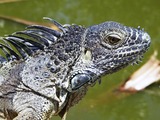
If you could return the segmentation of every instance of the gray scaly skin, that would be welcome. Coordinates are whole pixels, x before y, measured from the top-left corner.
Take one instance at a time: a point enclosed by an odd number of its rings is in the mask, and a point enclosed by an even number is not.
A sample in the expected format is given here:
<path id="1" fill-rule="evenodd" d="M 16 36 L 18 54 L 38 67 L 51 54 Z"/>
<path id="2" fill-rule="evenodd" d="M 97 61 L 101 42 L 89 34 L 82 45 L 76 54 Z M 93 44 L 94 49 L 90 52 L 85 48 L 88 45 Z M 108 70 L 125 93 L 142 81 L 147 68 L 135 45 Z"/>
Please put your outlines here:
<path id="1" fill-rule="evenodd" d="M 20 54 L 16 54 L 10 49 L 3 45 L 1 45 L 8 61 L 1 57 L 0 80 L 0 111 L 1 119 L 14 120 L 46 120 L 50 119 L 52 115 L 58 115 L 64 118 L 70 107 L 76 104 L 83 98 L 87 91 L 88 87 L 93 86 L 96 82 L 100 80 L 102 76 L 113 73 L 133 63 L 137 62 L 147 50 L 150 44 L 150 36 L 140 28 L 136 29 L 124 26 L 116 22 L 106 22 L 86 28 L 76 25 L 69 25 L 63 26 L 49 18 L 47 18 L 55 24 L 59 29 L 59 31 L 57 31 L 47 27 L 35 25 L 36 26 L 29 26 L 25 31 L 17 32 L 2 39 L 13 44 L 18 49 Z M 34 43 L 29 41 L 31 39 L 40 40 Z"/>

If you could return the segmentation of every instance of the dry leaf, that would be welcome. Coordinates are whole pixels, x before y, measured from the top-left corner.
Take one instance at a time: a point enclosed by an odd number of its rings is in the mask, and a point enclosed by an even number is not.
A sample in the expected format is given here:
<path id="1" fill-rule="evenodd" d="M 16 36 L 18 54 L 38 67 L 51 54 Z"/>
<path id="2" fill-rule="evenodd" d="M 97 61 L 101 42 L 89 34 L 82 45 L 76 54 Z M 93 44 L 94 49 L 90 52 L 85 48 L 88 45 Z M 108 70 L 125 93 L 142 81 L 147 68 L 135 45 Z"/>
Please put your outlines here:
<path id="1" fill-rule="evenodd" d="M 129 78 L 120 88 L 121 91 L 130 91 L 134 92 L 139 91 L 145 89 L 145 88 L 153 83 L 158 81 L 159 79 L 160 81 L 160 62 L 156 57 L 158 53 L 157 52 L 156 50 L 154 53 L 148 61 L 149 62 L 147 62 L 138 70 L 134 73 Z"/>

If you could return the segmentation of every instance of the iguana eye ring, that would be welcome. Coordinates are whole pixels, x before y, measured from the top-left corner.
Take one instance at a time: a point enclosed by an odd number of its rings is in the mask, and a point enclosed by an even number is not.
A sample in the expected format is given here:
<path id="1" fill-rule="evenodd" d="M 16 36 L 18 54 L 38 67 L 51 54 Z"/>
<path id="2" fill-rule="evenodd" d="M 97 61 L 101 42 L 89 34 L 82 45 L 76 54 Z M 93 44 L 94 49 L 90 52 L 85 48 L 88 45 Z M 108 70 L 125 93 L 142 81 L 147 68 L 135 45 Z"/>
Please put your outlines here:
<path id="1" fill-rule="evenodd" d="M 105 41 L 111 45 L 116 45 L 123 39 L 117 34 L 109 34 L 105 37 Z"/>

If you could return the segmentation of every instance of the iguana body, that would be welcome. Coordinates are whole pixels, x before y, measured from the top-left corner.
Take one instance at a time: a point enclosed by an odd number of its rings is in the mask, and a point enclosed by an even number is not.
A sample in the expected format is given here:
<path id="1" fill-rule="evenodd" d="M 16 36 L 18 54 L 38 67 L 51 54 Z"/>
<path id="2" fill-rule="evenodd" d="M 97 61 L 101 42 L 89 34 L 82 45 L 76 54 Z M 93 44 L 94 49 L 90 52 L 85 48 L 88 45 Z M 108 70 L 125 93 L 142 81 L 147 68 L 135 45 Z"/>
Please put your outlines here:
<path id="1" fill-rule="evenodd" d="M 0 105 L 1 119 L 14 120 L 47 120 L 53 115 L 59 115 L 63 117 L 68 109 L 82 99 L 85 94 L 86 94 L 88 86 L 92 86 L 103 76 L 117 71 L 138 60 L 147 50 L 150 44 L 150 38 L 148 34 L 142 30 L 127 27 L 115 22 L 107 22 L 86 28 L 76 25 L 63 26 L 49 18 L 60 30 L 56 31 L 50 28 L 42 26 L 30 26 L 24 31 L 15 33 L 7 37 L 1 38 L 6 43 L 1 45 L 1 50 L 8 61 L 1 57 L 0 80 Z M 12 49 L 11 44 L 17 48 L 18 53 L 15 53 Z"/>

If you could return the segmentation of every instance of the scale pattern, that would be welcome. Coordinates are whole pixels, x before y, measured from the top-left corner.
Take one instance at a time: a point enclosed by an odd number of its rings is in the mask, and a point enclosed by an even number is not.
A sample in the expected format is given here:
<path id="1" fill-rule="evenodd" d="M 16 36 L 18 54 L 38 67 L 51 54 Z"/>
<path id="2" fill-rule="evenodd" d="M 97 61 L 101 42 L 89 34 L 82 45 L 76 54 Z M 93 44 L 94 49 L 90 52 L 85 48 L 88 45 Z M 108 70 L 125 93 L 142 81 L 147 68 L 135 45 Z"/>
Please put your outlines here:
<path id="1" fill-rule="evenodd" d="M 113 73 L 131 64 L 135 63 L 141 59 L 143 54 L 146 52 L 150 45 L 150 36 L 144 31 L 139 28 L 137 29 L 125 26 L 119 23 L 110 21 L 102 23 L 98 25 L 94 25 L 87 28 L 77 25 L 63 25 L 49 18 L 44 18 L 51 21 L 59 30 L 53 30 L 52 28 L 38 25 L 33 25 L 28 27 L 23 31 L 16 32 L 11 35 L 0 38 L 0 54 L 1 52 L 0 61 L 0 118 L 10 120 L 46 120 L 50 119 L 52 115 L 58 115 L 65 119 L 65 116 L 70 107 L 78 103 L 84 96 L 90 86 L 94 86 L 98 80 L 99 83 L 102 76 Z"/>

